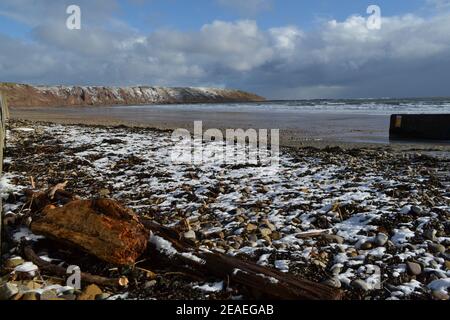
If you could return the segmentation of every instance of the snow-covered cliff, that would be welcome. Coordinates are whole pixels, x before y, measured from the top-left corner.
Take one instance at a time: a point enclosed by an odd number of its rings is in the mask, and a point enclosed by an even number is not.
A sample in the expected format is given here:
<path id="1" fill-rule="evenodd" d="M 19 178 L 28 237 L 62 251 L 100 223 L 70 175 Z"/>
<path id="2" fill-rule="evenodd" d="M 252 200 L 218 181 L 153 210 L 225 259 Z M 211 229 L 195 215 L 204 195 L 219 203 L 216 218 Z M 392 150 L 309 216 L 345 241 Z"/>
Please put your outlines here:
<path id="1" fill-rule="evenodd" d="M 237 90 L 233 90 L 214 88 L 177 88 L 140 86 L 136 87 L 105 87 L 83 86 L 32 86 L 28 85 L 4 83 L 0 85 L 0 90 L 7 96 L 10 107 L 47 107 L 70 106 L 87 106 L 120 105 L 164 104 L 185 103 L 209 103 L 232 102 L 240 102 L 263 101 L 262 97 L 249 93 Z"/>

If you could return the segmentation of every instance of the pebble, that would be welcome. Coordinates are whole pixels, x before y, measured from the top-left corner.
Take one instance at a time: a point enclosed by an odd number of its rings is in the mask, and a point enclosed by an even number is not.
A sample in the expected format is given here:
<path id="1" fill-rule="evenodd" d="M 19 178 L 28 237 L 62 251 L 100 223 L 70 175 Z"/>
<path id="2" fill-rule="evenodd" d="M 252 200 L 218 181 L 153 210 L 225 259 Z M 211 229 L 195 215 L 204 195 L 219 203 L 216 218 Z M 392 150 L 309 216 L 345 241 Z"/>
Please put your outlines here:
<path id="1" fill-rule="evenodd" d="M 436 253 L 443 253 L 447 250 L 446 249 L 443 245 L 435 243 L 430 243 L 428 246 L 431 252 Z"/>
<path id="2" fill-rule="evenodd" d="M 146 290 L 147 289 L 154 287 L 157 283 L 157 281 L 155 280 L 150 280 L 152 281 L 147 281 L 144 286 Z"/>
<path id="3" fill-rule="evenodd" d="M 38 293 L 34 292 L 28 292 L 23 295 L 22 300 L 31 301 L 39 300 L 39 297 Z"/>
<path id="4" fill-rule="evenodd" d="M 0 288 L 0 300 L 8 300 L 11 298 L 15 295 L 19 293 L 18 285 L 10 283 L 4 283 Z"/>
<path id="5" fill-rule="evenodd" d="M 431 292 L 433 293 L 432 294 L 435 299 L 445 301 L 450 299 L 449 295 L 444 292 L 443 292 L 439 290 L 435 290 Z"/>
<path id="6" fill-rule="evenodd" d="M 374 240 L 374 244 L 378 246 L 378 247 L 382 247 L 383 246 L 388 242 L 389 238 L 386 234 L 382 233 L 378 233 Z"/>
<path id="7" fill-rule="evenodd" d="M 342 270 L 342 267 L 337 265 L 333 267 L 332 267 L 331 271 L 334 276 L 335 274 L 335 276 L 340 274 Z"/>
<path id="8" fill-rule="evenodd" d="M 423 234 L 424 238 L 432 241 L 436 241 L 436 237 L 437 231 L 433 229 L 427 229 L 425 230 L 424 230 Z"/>
<path id="9" fill-rule="evenodd" d="M 87 286 L 82 292 L 80 296 L 79 295 L 78 300 L 95 300 L 95 297 L 98 295 L 103 293 L 101 289 L 96 285 L 92 284 L 92 285 Z"/>
<path id="10" fill-rule="evenodd" d="M 411 213 L 415 215 L 421 215 L 423 214 L 423 210 L 420 207 L 416 206 L 412 206 L 411 209 Z"/>
<path id="11" fill-rule="evenodd" d="M 445 261 L 445 266 L 447 270 L 450 270 L 450 261 L 446 260 L 448 261 Z"/>
<path id="12" fill-rule="evenodd" d="M 339 244 L 343 244 L 344 242 L 344 238 L 340 236 L 336 235 L 325 234 L 324 236 L 323 234 L 323 238 L 328 241 L 331 242 Z"/>
<path id="13" fill-rule="evenodd" d="M 100 294 L 99 294 L 95 296 L 95 300 L 106 300 L 112 295 L 108 293 L 102 293 Z"/>
<path id="14" fill-rule="evenodd" d="M 16 268 L 16 267 L 21 265 L 26 262 L 21 258 L 19 257 L 15 257 L 8 259 L 5 263 L 5 267 L 11 269 Z"/>
<path id="15" fill-rule="evenodd" d="M 422 273 L 422 268 L 420 264 L 413 262 L 407 261 L 409 262 L 406 262 L 407 269 L 409 274 L 412 275 L 418 276 L 419 275 Z"/>
<path id="16" fill-rule="evenodd" d="M 248 225 L 247 223 L 246 230 L 249 233 L 251 233 L 257 230 L 259 228 L 255 225 L 250 223 Z"/>
<path id="17" fill-rule="evenodd" d="M 72 301 L 73 301 L 77 299 L 77 296 L 76 295 L 72 293 L 67 293 L 69 294 L 64 294 L 59 297 L 63 299 L 65 300 Z"/>
<path id="18" fill-rule="evenodd" d="M 369 291 L 370 289 L 368 285 L 364 280 L 358 279 L 351 282 L 351 286 L 356 289 L 359 289 L 365 291 Z"/>
<path id="19" fill-rule="evenodd" d="M 272 234 L 272 230 L 271 230 L 268 228 L 262 228 L 261 230 L 260 228 L 260 233 L 262 236 L 263 237 L 268 237 Z"/>
<path id="20" fill-rule="evenodd" d="M 184 233 L 184 238 L 186 238 L 186 239 L 195 241 L 196 239 L 196 235 L 195 231 L 191 230 Z"/>
<path id="21" fill-rule="evenodd" d="M 373 247 L 372 243 L 368 242 L 366 242 L 360 245 L 362 246 L 360 248 L 363 250 L 369 250 L 373 248 Z"/>
<path id="22" fill-rule="evenodd" d="M 40 300 L 54 300 L 58 299 L 58 296 L 56 290 L 50 289 L 52 290 L 46 290 L 40 294 Z"/>

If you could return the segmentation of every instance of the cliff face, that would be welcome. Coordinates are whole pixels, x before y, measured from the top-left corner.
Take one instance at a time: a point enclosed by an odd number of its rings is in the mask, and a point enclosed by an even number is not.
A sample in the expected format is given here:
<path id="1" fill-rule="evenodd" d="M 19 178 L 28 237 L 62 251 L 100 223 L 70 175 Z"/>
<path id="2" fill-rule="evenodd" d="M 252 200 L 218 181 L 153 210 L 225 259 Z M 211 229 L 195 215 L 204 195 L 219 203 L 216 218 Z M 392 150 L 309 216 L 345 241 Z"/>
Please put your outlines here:
<path id="1" fill-rule="evenodd" d="M 52 87 L 44 86 L 32 86 L 28 85 L 4 83 L 0 85 L 0 90 L 8 99 L 9 106 L 16 107 L 47 107 L 80 106 L 123 105 L 163 104 L 186 103 L 209 103 L 232 102 L 243 102 L 264 101 L 264 98 L 243 91 L 212 88 L 183 88 L 149 87 L 144 86 L 119 88 L 113 87 L 75 86 L 56 86 Z"/>

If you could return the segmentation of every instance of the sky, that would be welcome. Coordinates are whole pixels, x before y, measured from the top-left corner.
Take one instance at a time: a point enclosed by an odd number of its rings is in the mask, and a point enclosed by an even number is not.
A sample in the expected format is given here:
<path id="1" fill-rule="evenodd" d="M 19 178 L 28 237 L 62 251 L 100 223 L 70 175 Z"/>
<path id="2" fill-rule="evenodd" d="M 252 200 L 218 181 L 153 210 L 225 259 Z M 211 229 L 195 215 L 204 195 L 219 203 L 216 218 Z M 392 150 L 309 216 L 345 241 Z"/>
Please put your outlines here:
<path id="1" fill-rule="evenodd" d="M 251 91 L 271 99 L 415 97 L 424 96 L 450 96 L 450 0 L 165 0 L 0 0 L 0 81 L 48 85 L 102 85 L 123 86 L 140 85 L 225 87 Z M 70 17 L 65 11 L 70 4 L 81 8 L 81 30 L 69 30 L 65 21 Z M 381 28 L 370 28 L 371 14 L 366 12 L 369 5 L 377 5 L 381 11 Z"/>

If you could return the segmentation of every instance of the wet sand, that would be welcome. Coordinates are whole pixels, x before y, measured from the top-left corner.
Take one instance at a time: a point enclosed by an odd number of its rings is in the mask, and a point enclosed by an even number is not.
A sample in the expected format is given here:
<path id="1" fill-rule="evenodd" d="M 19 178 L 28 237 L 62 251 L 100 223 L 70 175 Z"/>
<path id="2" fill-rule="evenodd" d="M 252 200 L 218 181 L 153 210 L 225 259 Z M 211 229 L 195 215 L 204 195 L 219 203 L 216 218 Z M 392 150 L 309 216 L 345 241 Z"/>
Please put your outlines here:
<path id="1" fill-rule="evenodd" d="M 445 151 L 450 151 L 450 142 L 419 142 L 415 141 L 401 142 L 391 142 L 388 137 L 389 127 L 389 116 L 370 114 L 331 113 L 319 112 L 315 113 L 307 112 L 303 113 L 286 111 L 278 112 L 271 111 L 251 112 L 232 110 L 227 111 L 222 109 L 216 111 L 195 109 L 191 110 L 181 110 L 177 108 L 153 106 L 145 107 L 86 107 L 52 108 L 11 108 L 11 115 L 12 119 L 20 119 L 70 124 L 113 125 L 121 125 L 169 130 L 180 128 L 185 128 L 192 131 L 194 121 L 203 121 L 203 129 L 215 128 L 222 129 L 280 129 L 280 142 L 283 147 L 296 147 L 311 146 L 315 147 L 338 146 L 345 148 L 363 147 L 378 148 L 391 148 L 405 150 L 411 149 Z"/>

